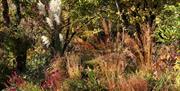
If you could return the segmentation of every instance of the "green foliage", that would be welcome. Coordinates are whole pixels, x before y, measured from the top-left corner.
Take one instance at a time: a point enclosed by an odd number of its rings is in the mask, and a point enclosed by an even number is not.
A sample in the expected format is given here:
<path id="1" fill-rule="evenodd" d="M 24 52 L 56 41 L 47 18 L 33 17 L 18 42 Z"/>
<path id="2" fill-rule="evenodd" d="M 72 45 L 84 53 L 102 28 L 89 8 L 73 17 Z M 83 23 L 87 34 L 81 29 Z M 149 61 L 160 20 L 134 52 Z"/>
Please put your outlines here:
<path id="1" fill-rule="evenodd" d="M 151 90 L 156 91 L 160 91 L 167 90 L 167 89 L 171 91 L 172 90 L 179 88 L 177 86 L 176 88 L 174 81 L 176 80 L 172 77 L 176 76 L 175 72 L 173 71 L 167 71 L 163 73 L 156 76 L 154 75 L 156 74 L 150 73 L 144 73 L 144 77 L 147 81 L 148 83 L 148 87 L 149 91 L 153 91 Z"/>
<path id="2" fill-rule="evenodd" d="M 25 84 L 18 89 L 21 91 L 44 91 L 37 85 L 32 84 L 34 83 L 27 83 Z"/>
<path id="3" fill-rule="evenodd" d="M 175 83 L 177 88 L 180 88 L 180 59 L 177 59 L 175 64 L 174 69 L 176 73 Z"/>
<path id="4" fill-rule="evenodd" d="M 155 87 L 157 81 L 156 80 L 153 76 L 152 74 L 148 74 L 147 76 L 146 74 L 144 78 L 147 80 L 148 84 L 148 88 L 150 91 L 153 90 L 154 86 Z"/>
<path id="5" fill-rule="evenodd" d="M 180 3 L 177 3 L 177 5 L 165 5 L 163 10 L 162 10 L 160 15 L 156 18 L 156 22 L 158 25 L 158 27 L 156 31 L 155 32 L 155 36 L 157 40 L 157 42 L 167 43 L 171 43 L 180 39 Z"/>
<path id="6" fill-rule="evenodd" d="M 72 91 L 77 91 L 86 90 L 87 88 L 85 84 L 87 84 L 82 80 L 69 79 L 69 80 L 64 81 L 64 85 L 63 85 L 65 90 Z"/>
<path id="7" fill-rule="evenodd" d="M 99 90 L 100 88 L 98 87 L 100 87 L 96 79 L 96 78 L 95 74 L 93 70 L 89 69 L 89 71 L 87 73 L 88 79 L 87 77 L 88 81 L 87 79 L 87 85 L 90 90 Z"/>
<path id="8" fill-rule="evenodd" d="M 33 83 L 28 82 L 24 84 L 19 87 L 14 86 L 1 90 L 4 91 L 43 91 L 38 85 L 34 85 Z"/>
<path id="9" fill-rule="evenodd" d="M 72 91 L 86 91 L 84 90 L 89 91 L 104 91 L 104 89 L 98 82 L 96 78 L 96 76 L 94 72 L 92 71 L 94 70 L 88 70 L 90 71 L 86 71 L 85 74 L 87 77 L 80 79 L 69 79 L 64 82 L 64 86 L 63 84 L 65 90 Z"/>

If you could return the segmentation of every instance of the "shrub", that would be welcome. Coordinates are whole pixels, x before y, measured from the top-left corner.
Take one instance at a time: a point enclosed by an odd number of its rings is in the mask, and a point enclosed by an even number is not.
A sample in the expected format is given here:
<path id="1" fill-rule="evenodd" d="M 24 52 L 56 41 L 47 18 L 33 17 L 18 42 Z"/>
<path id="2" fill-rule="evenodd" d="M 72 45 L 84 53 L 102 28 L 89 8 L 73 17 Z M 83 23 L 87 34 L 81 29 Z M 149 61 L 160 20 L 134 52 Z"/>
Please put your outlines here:
<path id="1" fill-rule="evenodd" d="M 177 3 L 177 5 L 165 5 L 163 10 L 162 10 L 160 15 L 156 18 L 156 22 L 158 25 L 158 26 L 155 32 L 155 36 L 157 40 L 157 42 L 165 43 L 169 43 L 168 44 L 178 40 L 180 39 L 180 26 L 179 28 L 180 24 L 180 3 Z"/>

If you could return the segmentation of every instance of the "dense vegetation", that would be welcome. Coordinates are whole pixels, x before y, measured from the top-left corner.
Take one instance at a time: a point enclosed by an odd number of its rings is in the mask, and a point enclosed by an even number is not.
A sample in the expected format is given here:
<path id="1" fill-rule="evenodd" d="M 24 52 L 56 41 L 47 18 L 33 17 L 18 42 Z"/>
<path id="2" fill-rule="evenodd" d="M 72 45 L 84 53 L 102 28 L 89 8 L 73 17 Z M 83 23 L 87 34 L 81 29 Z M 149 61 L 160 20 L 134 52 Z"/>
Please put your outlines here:
<path id="1" fill-rule="evenodd" d="M 179 0 L 0 0 L 0 70 L 0 90 L 9 91 L 79 91 L 180 91 L 180 4 Z"/>

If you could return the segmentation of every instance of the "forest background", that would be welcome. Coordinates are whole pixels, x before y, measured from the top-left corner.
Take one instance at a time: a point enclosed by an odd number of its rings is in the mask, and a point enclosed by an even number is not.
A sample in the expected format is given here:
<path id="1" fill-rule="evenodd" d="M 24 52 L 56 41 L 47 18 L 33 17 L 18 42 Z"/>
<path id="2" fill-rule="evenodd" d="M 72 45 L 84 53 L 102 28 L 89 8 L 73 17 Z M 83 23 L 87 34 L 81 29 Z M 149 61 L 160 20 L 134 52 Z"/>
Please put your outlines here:
<path id="1" fill-rule="evenodd" d="M 0 70 L 0 90 L 9 91 L 14 91 L 18 90 L 27 91 L 120 91 L 180 91 L 180 4 L 179 0 L 0 0 Z"/>

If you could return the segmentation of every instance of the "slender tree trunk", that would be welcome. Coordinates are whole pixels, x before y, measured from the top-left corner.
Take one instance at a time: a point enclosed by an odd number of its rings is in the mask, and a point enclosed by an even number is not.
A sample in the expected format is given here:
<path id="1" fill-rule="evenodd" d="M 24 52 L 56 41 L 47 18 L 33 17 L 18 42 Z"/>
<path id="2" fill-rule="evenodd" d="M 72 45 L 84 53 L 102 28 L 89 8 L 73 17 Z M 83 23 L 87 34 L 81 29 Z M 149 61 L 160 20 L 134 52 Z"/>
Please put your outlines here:
<path id="1" fill-rule="evenodd" d="M 1 1 L 3 8 L 3 14 L 4 22 L 7 27 L 9 27 L 10 21 L 9 12 L 9 8 L 7 0 L 3 0 Z"/>
<path id="2" fill-rule="evenodd" d="M 58 54 L 56 53 L 61 53 L 62 49 L 62 45 L 59 38 L 59 31 L 55 29 L 54 28 L 52 35 L 52 43 L 53 51 L 53 55 Z"/>
<path id="3" fill-rule="evenodd" d="M 19 0 L 14 0 L 14 3 L 16 7 L 16 21 L 17 25 L 20 23 L 21 19 L 21 15 L 20 4 Z"/>

